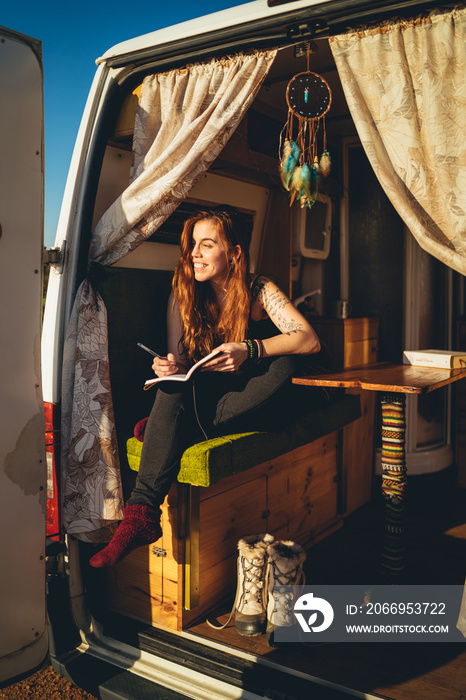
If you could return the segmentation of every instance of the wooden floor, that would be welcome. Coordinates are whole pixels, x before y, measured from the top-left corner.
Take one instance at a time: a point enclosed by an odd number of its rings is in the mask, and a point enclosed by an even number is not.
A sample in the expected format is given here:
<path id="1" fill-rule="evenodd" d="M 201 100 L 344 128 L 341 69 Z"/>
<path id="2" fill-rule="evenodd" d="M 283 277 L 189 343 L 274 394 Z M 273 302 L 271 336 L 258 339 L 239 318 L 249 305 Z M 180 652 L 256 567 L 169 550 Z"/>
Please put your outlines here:
<path id="1" fill-rule="evenodd" d="M 466 643 L 401 643 L 305 644 L 286 649 L 270 649 L 264 637 L 247 639 L 237 634 L 232 623 L 222 631 L 213 630 L 203 622 L 192 627 L 190 632 L 273 661 L 361 692 L 398 700 L 466 700 Z M 411 477 L 409 485 L 407 555 L 407 569 L 400 583 L 419 584 L 464 584 L 466 573 L 466 491 L 457 489 L 451 479 L 435 475 L 427 477 Z M 306 566 L 306 583 L 325 584 L 377 584 L 378 554 L 383 523 L 381 503 L 376 492 L 373 502 L 346 519 L 344 527 L 309 551 Z M 227 609 L 217 612 L 217 621 L 227 621 Z"/>

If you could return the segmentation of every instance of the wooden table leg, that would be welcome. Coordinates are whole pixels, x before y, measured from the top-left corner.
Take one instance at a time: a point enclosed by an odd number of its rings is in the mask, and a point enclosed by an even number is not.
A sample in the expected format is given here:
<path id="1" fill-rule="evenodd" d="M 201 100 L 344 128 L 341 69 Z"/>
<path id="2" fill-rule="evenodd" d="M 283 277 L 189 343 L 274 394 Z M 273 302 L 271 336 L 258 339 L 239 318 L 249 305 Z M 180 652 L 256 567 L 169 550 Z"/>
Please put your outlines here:
<path id="1" fill-rule="evenodd" d="M 385 505 L 384 539 L 382 549 L 381 565 L 382 575 L 389 578 L 401 573 L 404 569 L 405 563 L 405 490 L 407 482 L 407 472 L 405 458 L 405 434 L 406 428 L 405 405 L 405 395 L 401 393 L 387 393 L 381 395 L 382 423 L 382 453 L 381 457 L 382 469 L 382 489 Z"/>

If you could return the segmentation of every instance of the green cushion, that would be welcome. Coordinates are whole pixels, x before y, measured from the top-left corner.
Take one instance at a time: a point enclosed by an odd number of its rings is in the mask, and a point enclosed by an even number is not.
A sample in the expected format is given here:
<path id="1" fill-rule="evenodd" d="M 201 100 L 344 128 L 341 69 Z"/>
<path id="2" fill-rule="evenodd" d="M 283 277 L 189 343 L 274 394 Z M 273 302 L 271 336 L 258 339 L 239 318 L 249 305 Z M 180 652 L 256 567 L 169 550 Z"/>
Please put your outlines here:
<path id="1" fill-rule="evenodd" d="M 128 463 L 131 469 L 135 471 L 139 471 L 139 464 L 141 456 L 142 448 L 143 443 L 134 437 L 127 440 L 127 455 Z"/>
<path id="2" fill-rule="evenodd" d="M 361 416 L 359 395 L 345 395 L 325 407 L 304 415 L 279 432 L 253 432 L 229 435 L 205 441 L 189 447 L 182 456 L 178 481 L 184 483 L 207 487 L 228 476 L 244 471 L 264 462 L 272 459 L 342 428 Z M 138 471 L 142 447 L 142 443 L 135 438 L 130 438 L 127 443 L 128 461 L 133 470 Z"/>

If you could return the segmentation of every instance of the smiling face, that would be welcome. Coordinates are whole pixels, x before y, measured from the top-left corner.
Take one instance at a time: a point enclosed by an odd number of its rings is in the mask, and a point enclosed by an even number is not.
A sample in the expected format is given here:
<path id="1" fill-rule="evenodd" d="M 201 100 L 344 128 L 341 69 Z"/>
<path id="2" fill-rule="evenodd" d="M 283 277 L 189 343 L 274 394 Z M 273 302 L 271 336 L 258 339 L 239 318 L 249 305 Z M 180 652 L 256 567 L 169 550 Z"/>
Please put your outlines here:
<path id="1" fill-rule="evenodd" d="M 227 278 L 229 267 L 229 259 L 236 253 L 233 251 L 229 252 L 227 244 L 222 237 L 219 231 L 218 225 L 213 220 L 201 220 L 196 223 L 193 229 L 192 240 L 192 249 L 191 254 L 195 278 L 199 282 L 210 282 L 214 284 L 223 284 Z"/>

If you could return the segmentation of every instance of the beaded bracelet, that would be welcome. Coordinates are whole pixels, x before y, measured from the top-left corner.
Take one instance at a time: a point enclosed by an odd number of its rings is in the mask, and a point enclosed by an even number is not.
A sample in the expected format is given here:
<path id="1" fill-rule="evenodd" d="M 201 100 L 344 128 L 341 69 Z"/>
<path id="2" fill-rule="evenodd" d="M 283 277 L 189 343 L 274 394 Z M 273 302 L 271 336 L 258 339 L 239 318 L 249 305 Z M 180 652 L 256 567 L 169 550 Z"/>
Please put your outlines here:
<path id="1" fill-rule="evenodd" d="M 246 344 L 248 352 L 248 358 L 246 359 L 256 362 L 263 356 L 263 345 L 261 340 L 255 340 L 247 339 L 243 341 Z"/>
<path id="2" fill-rule="evenodd" d="M 248 360 L 256 361 L 257 359 L 258 352 L 257 347 L 253 341 L 249 339 L 247 339 L 243 342 L 245 342 L 248 350 Z"/>

